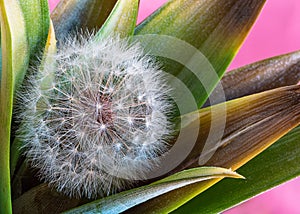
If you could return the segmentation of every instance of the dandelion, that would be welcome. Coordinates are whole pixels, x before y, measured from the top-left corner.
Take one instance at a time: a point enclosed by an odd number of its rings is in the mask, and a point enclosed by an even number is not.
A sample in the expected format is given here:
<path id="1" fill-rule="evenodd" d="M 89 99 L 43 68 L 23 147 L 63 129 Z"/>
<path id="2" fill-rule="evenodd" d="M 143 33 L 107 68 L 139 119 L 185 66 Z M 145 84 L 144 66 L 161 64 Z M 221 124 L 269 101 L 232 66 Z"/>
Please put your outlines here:
<path id="1" fill-rule="evenodd" d="M 88 39 L 70 39 L 64 43 L 54 58 L 56 66 L 46 64 L 36 77 L 30 76 L 29 80 L 31 87 L 23 89 L 18 96 L 26 109 L 22 114 L 22 124 L 18 132 L 20 137 L 24 142 L 24 148 L 28 161 L 35 167 L 39 169 L 40 176 L 59 191 L 71 196 L 93 198 L 99 196 L 104 196 L 123 189 L 125 184 L 131 185 L 137 177 L 141 178 L 148 171 L 158 164 L 157 158 L 165 153 L 168 147 L 166 140 L 172 131 L 168 117 L 172 108 L 167 96 L 170 90 L 163 81 L 164 77 L 152 58 L 144 53 L 138 44 L 130 44 L 126 41 L 117 37 L 112 37 L 96 42 L 91 35 Z"/>

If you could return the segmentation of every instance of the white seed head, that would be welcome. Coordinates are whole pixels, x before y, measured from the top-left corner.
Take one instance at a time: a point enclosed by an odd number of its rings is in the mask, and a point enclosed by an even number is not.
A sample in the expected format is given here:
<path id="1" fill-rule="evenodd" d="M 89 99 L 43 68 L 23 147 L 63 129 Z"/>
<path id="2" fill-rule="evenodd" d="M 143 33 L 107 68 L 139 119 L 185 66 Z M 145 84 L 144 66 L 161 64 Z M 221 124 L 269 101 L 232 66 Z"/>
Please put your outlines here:
<path id="1" fill-rule="evenodd" d="M 155 64 L 152 58 L 144 54 L 138 44 L 131 44 L 121 39 L 115 37 L 96 42 L 92 39 L 68 40 L 53 57 L 57 65 L 45 65 L 43 70 L 38 71 L 39 75 L 31 76 L 28 87 L 19 92 L 18 98 L 23 104 L 20 109 L 24 109 L 20 116 L 23 121 L 17 135 L 24 141 L 24 148 L 27 158 L 32 165 L 38 169 L 42 178 L 60 191 L 71 196 L 92 198 L 107 195 L 126 188 L 124 185 L 132 184 L 136 176 L 140 176 L 154 167 L 158 163 L 153 160 L 162 155 L 167 149 L 166 141 L 172 131 L 168 116 L 172 108 L 167 96 L 170 90 L 164 82 L 162 73 Z"/>

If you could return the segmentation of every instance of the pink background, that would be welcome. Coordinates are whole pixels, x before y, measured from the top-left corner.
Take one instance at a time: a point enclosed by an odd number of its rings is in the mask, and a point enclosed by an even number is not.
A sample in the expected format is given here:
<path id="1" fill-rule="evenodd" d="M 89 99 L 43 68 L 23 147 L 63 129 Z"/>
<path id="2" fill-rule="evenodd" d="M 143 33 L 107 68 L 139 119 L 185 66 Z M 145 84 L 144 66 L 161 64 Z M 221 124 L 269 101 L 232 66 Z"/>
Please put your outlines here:
<path id="1" fill-rule="evenodd" d="M 281 0 L 268 0 L 264 9 L 237 56 L 230 66 L 230 69 L 242 66 L 258 60 L 285 53 L 297 50 L 300 50 L 300 0 L 289 0 L 285 1 Z M 225 213 L 228 214 L 253 213 L 260 214 L 289 214 L 300 213 L 300 206 L 298 206 L 300 195 L 300 178 L 299 178 L 292 181 L 265 193 Z M 149 15 L 153 11 L 165 2 L 167 0 L 141 0 L 141 5 L 139 18 L 139 22 Z M 52 10 L 58 0 L 49 0 Z"/>

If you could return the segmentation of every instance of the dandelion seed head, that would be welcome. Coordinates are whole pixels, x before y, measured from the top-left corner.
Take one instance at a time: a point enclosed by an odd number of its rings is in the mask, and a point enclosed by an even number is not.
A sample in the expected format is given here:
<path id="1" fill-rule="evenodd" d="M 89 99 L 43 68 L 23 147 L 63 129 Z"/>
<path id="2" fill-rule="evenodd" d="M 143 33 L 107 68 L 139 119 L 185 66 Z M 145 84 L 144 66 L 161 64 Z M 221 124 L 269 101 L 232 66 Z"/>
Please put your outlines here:
<path id="1" fill-rule="evenodd" d="M 171 91 L 164 81 L 164 76 L 153 61 L 152 57 L 145 55 L 138 44 L 130 44 L 125 40 L 114 37 L 95 42 L 92 37 L 88 39 L 69 39 L 53 57 L 56 66 L 46 64 L 43 69 L 38 71 L 38 75 L 29 77 L 29 86 L 19 92 L 18 98 L 23 105 L 19 109 L 24 109 L 20 116 L 23 122 L 18 131 L 19 137 L 25 142 L 23 146 L 28 160 L 33 166 L 39 169 L 40 176 L 52 186 L 70 196 L 93 198 L 105 196 L 120 190 L 133 183 L 137 175 L 141 176 L 158 164 L 157 157 L 162 156 L 168 147 L 166 140 L 172 133 L 172 126 L 167 116 L 173 109 L 169 101 L 168 93 Z"/>

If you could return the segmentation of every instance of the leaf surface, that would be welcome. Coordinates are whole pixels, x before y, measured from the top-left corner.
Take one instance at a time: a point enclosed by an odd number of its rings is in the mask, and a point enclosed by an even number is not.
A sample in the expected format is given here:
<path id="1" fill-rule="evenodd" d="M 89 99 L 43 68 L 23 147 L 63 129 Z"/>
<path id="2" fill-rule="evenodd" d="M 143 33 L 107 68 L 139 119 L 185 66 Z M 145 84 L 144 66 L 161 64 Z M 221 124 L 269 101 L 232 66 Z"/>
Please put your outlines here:
<path id="1" fill-rule="evenodd" d="M 136 35 L 155 34 L 172 36 L 182 40 L 193 46 L 205 56 L 214 68 L 214 72 L 207 72 L 205 68 L 198 67 L 192 70 L 188 69 L 183 66 L 190 64 L 196 52 L 185 52 L 185 50 L 177 50 L 174 47 L 173 52 L 178 51 L 178 58 L 183 59 L 180 63 L 173 60 L 163 60 L 164 70 L 170 73 L 183 81 L 193 94 L 199 108 L 203 105 L 207 98 L 223 75 L 227 67 L 237 52 L 258 15 L 265 2 L 260 0 L 209 0 L 205 1 L 197 0 L 170 0 L 163 6 L 143 22 L 136 28 Z M 168 43 L 153 44 L 149 41 L 150 46 L 155 45 L 161 52 L 165 49 L 169 49 L 172 44 Z M 208 76 L 205 80 L 197 77 Z"/>
<path id="2" fill-rule="evenodd" d="M 246 176 L 246 180 L 240 181 L 235 181 L 223 180 L 178 209 L 173 213 L 219 213 L 250 198 L 276 186 L 295 177 L 300 176 L 300 152 L 299 148 L 300 136 L 300 127 L 298 126 L 261 154 L 239 169 L 239 172 Z"/>
<path id="3" fill-rule="evenodd" d="M 49 17 L 48 2 L 44 0 L 42 1 L 31 1 L 29 2 L 13 0 L 0 0 L 1 26 L 1 37 L 2 59 L 1 89 L 0 96 L 0 119 L 1 123 L 0 136 L 1 141 L 0 146 L 0 172 L 1 176 L 0 183 L 0 204 L 1 210 L 5 213 L 11 213 L 10 168 L 10 139 L 13 102 L 15 90 L 19 87 L 22 82 L 30 60 L 34 55 L 38 48 L 37 47 L 45 41 L 47 36 L 44 31 L 48 32 L 49 24 Z"/>
<path id="4" fill-rule="evenodd" d="M 10 156 L 10 131 L 13 100 L 13 94 L 15 86 L 15 79 L 20 77 L 20 73 L 24 72 L 23 67 L 25 63 L 21 60 L 27 61 L 26 54 L 28 50 L 25 31 L 24 22 L 19 5 L 16 1 L 9 2 L 10 6 L 7 5 L 7 1 L 0 1 L 1 23 L 1 34 L 2 56 L 2 72 L 0 98 L 0 119 L 1 123 L 0 134 L 1 139 L 0 148 L 0 172 L 1 176 L 0 183 L 0 206 L 4 213 L 12 213 L 11 206 L 10 177 L 9 160 Z M 15 34 L 11 34 L 11 28 L 13 22 L 16 26 L 21 25 L 16 30 Z M 14 63 L 17 59 L 16 58 L 19 51 L 21 61 L 18 65 Z M 11 16 L 12 12 L 9 8 L 13 7 L 15 11 L 15 20 Z M 22 44 L 16 48 L 13 48 L 14 44 L 18 44 Z M 25 55 L 23 52 L 25 49 Z"/>
<path id="5" fill-rule="evenodd" d="M 214 96 L 218 96 L 219 93 L 225 93 L 226 100 L 230 100 L 244 96 L 269 90 L 280 87 L 297 84 L 300 80 L 300 51 L 294 52 L 278 56 L 267 59 L 250 64 L 226 73 L 221 80 L 221 84 L 224 91 L 221 92 L 217 90 L 213 91 Z M 206 102 L 204 106 L 208 106 L 210 102 Z"/>
<path id="6" fill-rule="evenodd" d="M 191 130 L 199 127 L 199 136 L 194 148 L 189 157 L 176 169 L 172 172 L 180 171 L 183 169 L 197 167 L 204 164 L 210 166 L 214 166 L 237 169 L 249 161 L 271 145 L 295 127 L 299 125 L 300 121 L 300 86 L 288 86 L 245 97 L 227 102 L 227 114 L 224 122 L 222 118 L 223 108 L 221 104 L 200 110 L 200 115 L 201 127 L 198 126 L 199 121 L 197 118 L 199 114 L 193 113 L 184 116 L 191 122 L 191 118 L 195 118 L 194 122 L 187 123 L 186 129 Z M 203 185 L 207 187 L 211 186 L 220 181 L 220 178 L 198 184 L 193 184 L 165 194 L 139 206 L 132 208 L 129 213 L 150 213 L 169 212 L 176 209 L 199 194 L 197 190 L 203 188 Z M 225 122 L 225 127 L 223 135 L 219 135 L 221 124 Z"/>
<path id="7" fill-rule="evenodd" d="M 102 25 L 105 21 L 109 15 L 115 4 L 118 0 L 108 0 L 110 1 L 102 0 L 61 0 L 53 11 L 51 15 L 56 33 L 56 37 L 59 42 L 64 40 L 68 36 L 73 33 L 78 33 L 75 31 L 81 31 L 86 32 L 86 30 L 93 31 L 93 30 L 97 31 Z"/>
<path id="8" fill-rule="evenodd" d="M 41 68 L 43 67 L 45 63 L 52 63 L 52 53 L 53 55 L 56 51 L 56 41 L 55 34 L 52 22 L 51 22 L 45 47 L 44 48 L 43 55 L 41 58 L 41 62 L 39 65 L 35 65 Z M 11 176 L 13 176 L 20 156 L 20 147 L 22 146 L 22 142 L 18 138 L 14 138 L 14 140 L 12 144 L 11 145 L 11 152 L 10 157 L 11 155 L 10 162 L 10 168 Z"/>
<path id="9" fill-rule="evenodd" d="M 34 60 L 36 59 L 32 58 L 38 54 L 41 54 L 40 49 L 43 49 L 46 43 L 46 40 L 48 35 L 50 23 L 50 16 L 49 12 L 48 1 L 46 0 L 37 0 L 25 1 L 19 0 L 19 1 L 25 21 L 27 38 L 28 41 L 31 59 L 29 60 Z"/>
<path id="10" fill-rule="evenodd" d="M 221 168 L 215 168 L 204 167 L 200 168 L 196 168 L 184 171 L 173 175 L 149 185 L 137 188 L 104 198 L 71 210 L 65 213 L 108 213 L 106 214 L 115 213 L 119 213 L 123 212 L 132 207 L 136 205 L 146 201 L 152 198 L 173 190 L 190 184 L 196 183 L 218 177 L 225 177 L 242 178 L 241 176 L 229 170 Z"/>
<path id="11" fill-rule="evenodd" d="M 102 37 L 106 37 L 111 36 L 116 34 L 121 37 L 124 38 L 128 37 L 133 35 L 137 20 L 138 11 L 139 5 L 139 0 L 119 0 L 116 4 L 111 13 L 101 28 L 98 32 L 96 36 L 97 37 L 101 38 Z"/>

